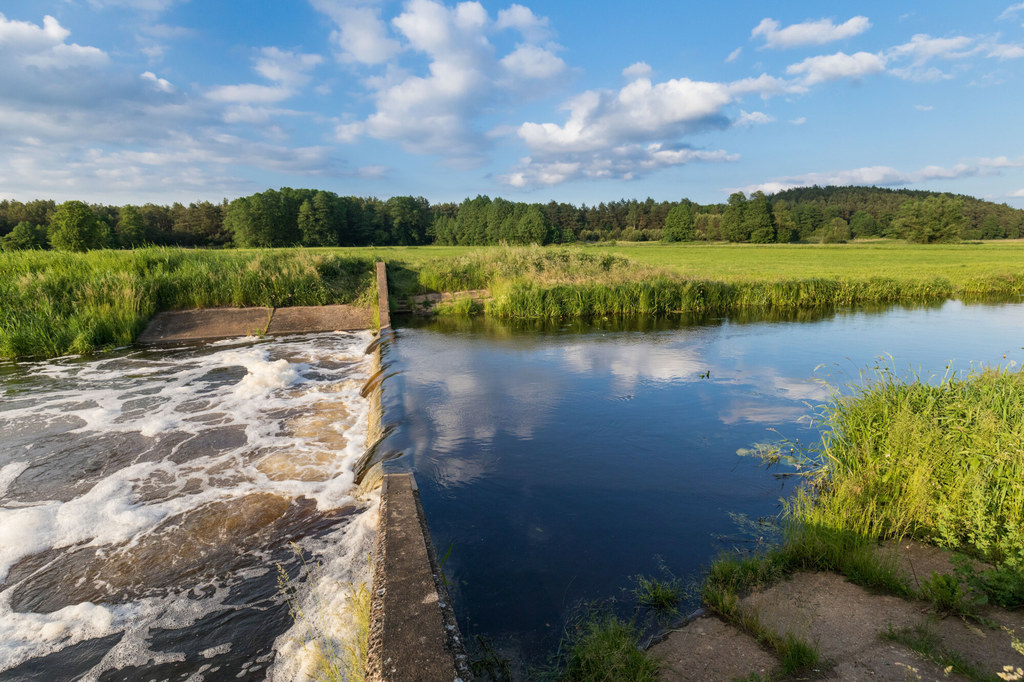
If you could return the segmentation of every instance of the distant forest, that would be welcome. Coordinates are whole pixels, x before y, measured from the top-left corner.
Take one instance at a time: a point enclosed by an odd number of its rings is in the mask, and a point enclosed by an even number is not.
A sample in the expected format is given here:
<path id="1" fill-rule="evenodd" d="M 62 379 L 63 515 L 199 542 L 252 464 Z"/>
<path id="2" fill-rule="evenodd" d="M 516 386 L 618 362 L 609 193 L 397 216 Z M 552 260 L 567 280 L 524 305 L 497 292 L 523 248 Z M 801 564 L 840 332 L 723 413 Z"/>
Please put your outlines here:
<path id="1" fill-rule="evenodd" d="M 564 203 L 530 204 L 480 196 L 457 203 L 430 204 L 424 197 L 397 196 L 386 200 L 345 196 L 322 190 L 282 188 L 222 202 L 162 205 L 114 206 L 45 200 L 0 202 L 0 249 L 51 248 L 80 251 L 95 248 L 130 248 L 143 245 L 173 245 L 195 247 L 270 247 L 303 246 L 540 244 L 613 241 L 717 241 L 767 243 L 838 243 L 860 238 L 889 237 L 924 243 L 1024 237 L 1024 210 L 960 195 L 922 191 L 868 187 L 813 187 L 786 190 L 772 195 L 733 193 L 725 204 L 703 205 L 688 201 L 621 200 L 589 206 Z"/>

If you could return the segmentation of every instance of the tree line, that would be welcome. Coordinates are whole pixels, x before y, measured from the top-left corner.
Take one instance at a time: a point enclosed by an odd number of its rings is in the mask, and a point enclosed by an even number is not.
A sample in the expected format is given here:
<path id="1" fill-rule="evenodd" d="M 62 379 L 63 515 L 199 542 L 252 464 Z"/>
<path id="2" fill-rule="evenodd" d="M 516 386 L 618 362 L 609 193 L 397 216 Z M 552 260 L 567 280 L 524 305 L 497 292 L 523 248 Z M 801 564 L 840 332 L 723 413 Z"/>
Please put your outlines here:
<path id="1" fill-rule="evenodd" d="M 479 195 L 457 203 L 430 204 L 424 197 L 399 196 L 386 199 L 345 196 L 323 190 L 282 188 L 215 203 L 113 206 L 70 201 L 58 205 L 53 200 L 0 201 L 0 248 L 7 250 L 46 248 L 78 251 L 97 248 L 131 248 L 147 244 L 204 247 L 244 247 L 410 245 L 433 244 L 466 245 L 632 241 L 720 241 L 760 243 L 818 242 L 831 243 L 874 237 L 898 238 L 924 243 L 1024 237 L 1024 211 L 963 195 L 870 187 L 808 187 L 771 194 L 734 192 L 724 204 L 703 205 L 690 201 L 619 200 L 590 206 L 556 202 L 526 203 Z"/>

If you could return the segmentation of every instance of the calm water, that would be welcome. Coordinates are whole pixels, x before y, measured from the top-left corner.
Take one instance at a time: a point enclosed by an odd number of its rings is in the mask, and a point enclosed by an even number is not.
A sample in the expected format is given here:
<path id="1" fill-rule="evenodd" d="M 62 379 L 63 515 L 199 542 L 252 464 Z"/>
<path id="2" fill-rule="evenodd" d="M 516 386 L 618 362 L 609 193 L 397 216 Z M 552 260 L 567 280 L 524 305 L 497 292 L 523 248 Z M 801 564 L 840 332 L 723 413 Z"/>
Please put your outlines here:
<path id="1" fill-rule="evenodd" d="M 721 548 L 756 544 L 759 532 L 736 522 L 737 513 L 753 520 L 776 514 L 791 485 L 736 452 L 755 443 L 787 438 L 807 443 L 818 436 L 805 417 L 829 397 L 827 383 L 841 387 L 880 362 L 902 372 L 912 368 L 927 377 L 986 364 L 1018 366 L 1024 357 L 1024 305 L 963 305 L 954 301 L 938 307 L 875 312 L 801 313 L 801 321 L 667 320 L 627 324 L 506 326 L 491 320 L 408 322 L 386 354 L 392 371 L 400 372 L 385 385 L 388 416 L 399 426 L 387 445 L 406 456 L 387 465 L 414 468 L 436 547 L 443 556 L 462 629 L 470 640 L 481 634 L 510 659 L 539 663 L 556 648 L 566 618 L 581 602 L 616 598 L 623 613 L 631 612 L 631 575 L 695 575 Z"/>
<path id="2" fill-rule="evenodd" d="M 43 363 L 0 363 L 0 680 L 179 680 L 294 679 L 312 653 L 303 644 L 304 628 L 294 623 L 278 588 L 278 564 L 288 572 L 308 608 L 313 582 L 328 613 L 342 614 L 348 580 L 364 578 L 374 535 L 377 499 L 354 494 L 352 464 L 365 450 L 367 406 L 358 393 L 370 370 L 364 350 L 369 333 L 235 341 L 199 348 L 118 351 L 91 359 L 65 358 Z M 297 543 L 308 562 L 321 564 L 310 582 L 290 543 Z M 342 619 L 330 617 L 317 623 L 334 638 L 348 626 Z"/>

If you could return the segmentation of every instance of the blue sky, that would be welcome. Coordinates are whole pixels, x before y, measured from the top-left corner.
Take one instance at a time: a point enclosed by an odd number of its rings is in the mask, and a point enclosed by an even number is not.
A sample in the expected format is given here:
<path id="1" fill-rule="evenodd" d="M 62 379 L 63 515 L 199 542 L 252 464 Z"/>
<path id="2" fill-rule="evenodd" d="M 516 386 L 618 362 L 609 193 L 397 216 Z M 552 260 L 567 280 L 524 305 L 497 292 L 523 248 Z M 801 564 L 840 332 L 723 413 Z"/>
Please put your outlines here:
<path id="1" fill-rule="evenodd" d="M 621 198 L 692 199 L 704 203 L 724 201 L 730 192 L 818 184 L 866 184 L 960 192 L 1024 208 L 1024 2 L 870 2 L 704 3 L 652 0 L 631 4 L 601 0 L 548 3 L 336 0 L 3 0 L 0 11 L 0 198 L 55 198 L 119 204 L 227 199 L 272 187 L 312 187 L 361 196 L 423 195 L 433 202 L 457 201 L 480 193 L 533 202 L 561 201 L 594 203 Z"/>

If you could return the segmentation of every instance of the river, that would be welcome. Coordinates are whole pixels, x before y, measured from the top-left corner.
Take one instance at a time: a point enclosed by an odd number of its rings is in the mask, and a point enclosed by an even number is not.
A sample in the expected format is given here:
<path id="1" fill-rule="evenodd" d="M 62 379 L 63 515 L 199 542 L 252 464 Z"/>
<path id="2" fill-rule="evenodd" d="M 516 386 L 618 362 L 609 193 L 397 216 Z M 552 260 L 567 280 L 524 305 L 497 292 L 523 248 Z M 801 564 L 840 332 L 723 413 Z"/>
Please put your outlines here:
<path id="1" fill-rule="evenodd" d="M 379 448 L 391 469 L 413 469 L 464 634 L 474 649 L 486 645 L 521 673 L 554 653 L 566 622 L 586 602 L 614 600 L 619 613 L 633 614 L 635 576 L 693 578 L 722 548 L 756 548 L 772 540 L 770 524 L 795 482 L 736 452 L 761 442 L 813 443 L 819 435 L 809 416 L 835 391 L 881 365 L 929 379 L 986 365 L 1017 368 L 1024 358 L 1024 304 L 945 304 L 927 307 L 617 321 L 511 324 L 481 318 L 402 319 L 392 340 L 383 345 L 386 438 Z M 295 622 L 278 584 L 279 565 L 298 589 L 300 604 L 333 639 L 346 635 L 344 606 L 349 583 L 365 579 L 377 515 L 376 494 L 358 495 L 351 468 L 365 451 L 367 404 L 358 392 L 372 370 L 364 351 L 372 336 L 364 333 L 235 340 L 202 347 L 125 349 L 90 357 L 0 364 L 0 679 L 171 680 L 295 679 L 312 664 L 307 622 Z"/>

